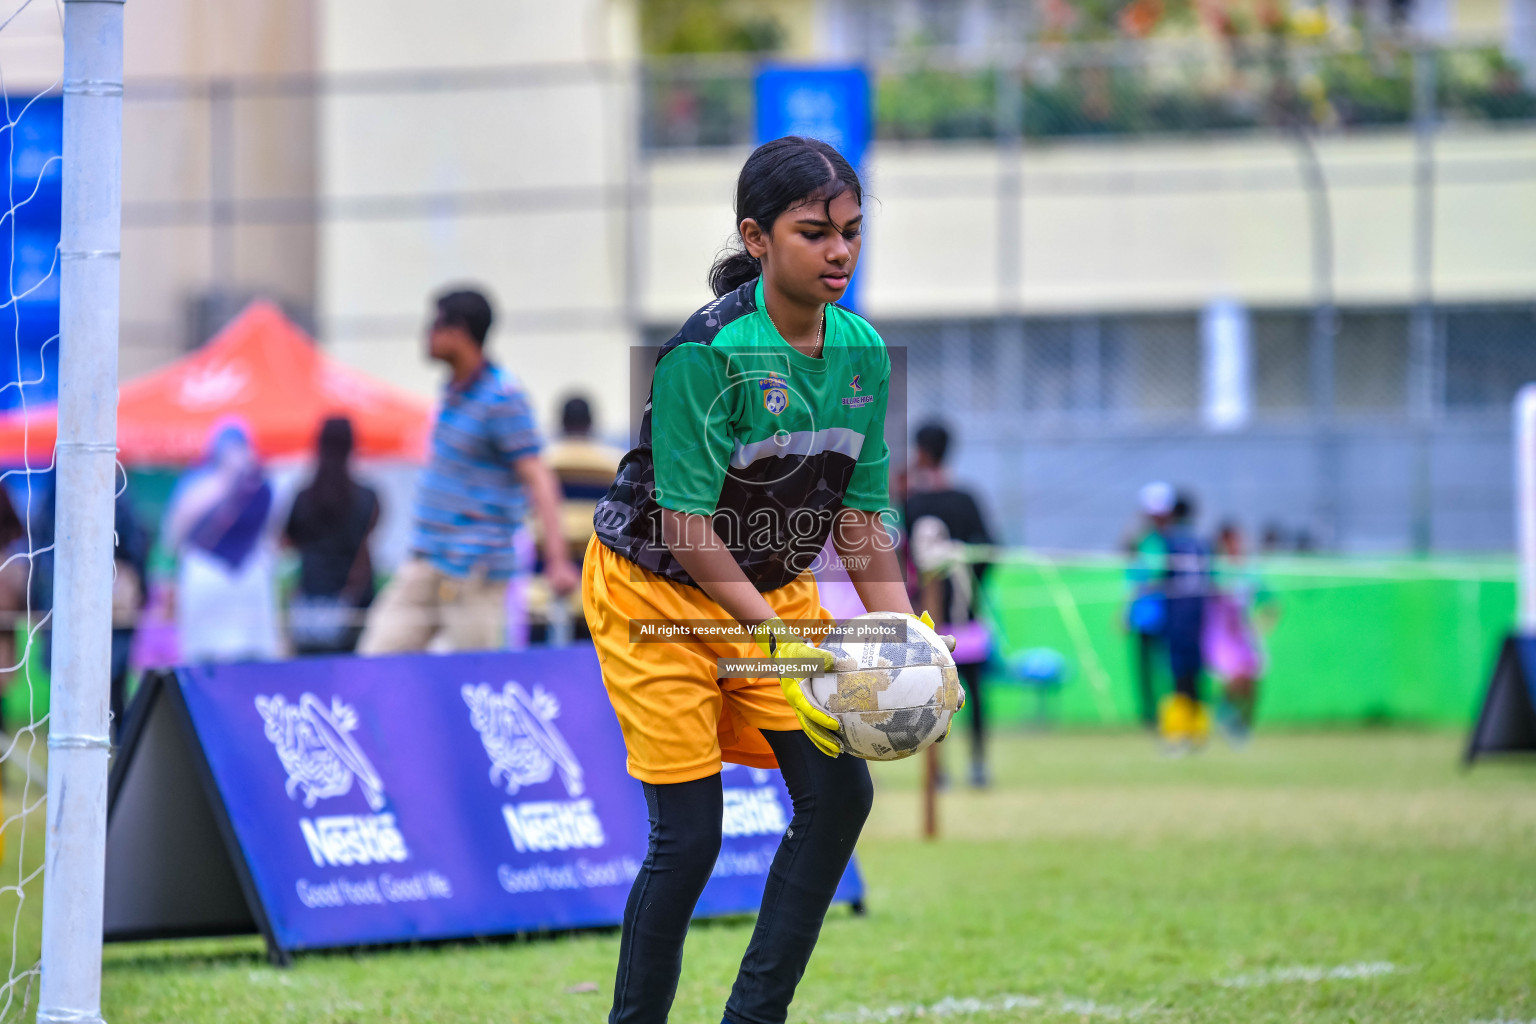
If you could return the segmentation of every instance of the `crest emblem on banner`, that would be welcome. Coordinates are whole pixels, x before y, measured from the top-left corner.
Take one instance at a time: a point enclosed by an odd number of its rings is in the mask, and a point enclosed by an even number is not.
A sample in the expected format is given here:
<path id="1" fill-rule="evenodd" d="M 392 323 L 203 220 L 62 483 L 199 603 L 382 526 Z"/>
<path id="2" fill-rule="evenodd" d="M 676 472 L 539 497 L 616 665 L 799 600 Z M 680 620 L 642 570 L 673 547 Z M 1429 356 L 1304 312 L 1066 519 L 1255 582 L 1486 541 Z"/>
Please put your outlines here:
<path id="1" fill-rule="evenodd" d="M 522 788 L 546 782 L 558 771 L 569 797 L 579 797 L 585 790 L 582 767 L 554 723 L 560 712 L 558 699 L 536 684 L 531 694 L 516 682 L 507 681 L 499 693 L 484 683 L 475 686 L 465 685 L 460 690 L 470 710 L 470 718 L 492 763 L 490 777 L 493 784 L 503 785 L 508 795 L 514 795 Z"/>
<path id="2" fill-rule="evenodd" d="M 264 735 L 271 741 L 288 776 L 285 788 L 291 799 L 302 791 L 304 806 L 311 809 L 319 800 L 346 795 L 355 781 L 371 809 L 379 812 L 386 804 L 382 778 L 351 735 L 359 725 L 355 710 L 333 695 L 329 708 L 313 694 L 305 692 L 294 705 L 279 694 L 255 697 L 255 706 L 265 722 Z"/>

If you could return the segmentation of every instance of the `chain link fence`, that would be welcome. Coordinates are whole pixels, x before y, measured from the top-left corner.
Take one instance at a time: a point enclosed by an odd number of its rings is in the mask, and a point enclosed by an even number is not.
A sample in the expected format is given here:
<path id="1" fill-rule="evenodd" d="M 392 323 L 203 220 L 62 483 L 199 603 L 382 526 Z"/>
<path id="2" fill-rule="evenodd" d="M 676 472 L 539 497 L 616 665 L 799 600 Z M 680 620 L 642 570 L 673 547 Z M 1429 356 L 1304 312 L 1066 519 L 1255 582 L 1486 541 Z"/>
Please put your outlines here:
<path id="1" fill-rule="evenodd" d="M 1507 550 L 1512 517 L 1508 408 L 1519 383 L 1536 378 L 1536 307 L 1535 303 L 1518 309 L 1444 308 L 1434 313 L 1433 408 L 1424 416 L 1410 402 L 1414 373 L 1406 310 L 1348 309 L 1339 315 L 1328 373 L 1333 413 L 1320 412 L 1313 367 L 1313 318 L 1306 311 L 1258 310 L 1252 314 L 1252 412 L 1243 430 L 1213 433 L 1204 422 L 1202 340 L 1196 314 L 1117 315 L 978 321 L 876 323 L 888 343 L 908 350 L 908 422 L 941 421 L 956 435 L 956 472 L 986 495 L 1008 542 L 1096 550 L 1115 544 L 1135 518 L 1135 490 L 1148 479 L 1167 479 L 1191 491 L 1208 526 L 1232 520 L 1250 536 L 1287 549 L 1405 550 L 1422 541 L 1441 550 Z"/>

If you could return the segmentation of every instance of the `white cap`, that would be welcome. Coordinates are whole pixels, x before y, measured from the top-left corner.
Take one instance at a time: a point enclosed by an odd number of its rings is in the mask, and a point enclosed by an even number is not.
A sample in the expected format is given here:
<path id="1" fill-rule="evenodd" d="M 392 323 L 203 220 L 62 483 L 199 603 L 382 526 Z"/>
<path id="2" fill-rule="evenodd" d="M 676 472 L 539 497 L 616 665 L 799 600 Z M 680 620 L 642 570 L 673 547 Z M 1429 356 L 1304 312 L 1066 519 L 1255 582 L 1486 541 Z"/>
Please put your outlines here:
<path id="1" fill-rule="evenodd" d="M 1149 516 L 1165 516 L 1172 512 L 1176 498 L 1174 488 L 1168 483 L 1161 481 L 1154 481 L 1143 485 L 1139 492 L 1138 500 L 1142 511 Z"/>

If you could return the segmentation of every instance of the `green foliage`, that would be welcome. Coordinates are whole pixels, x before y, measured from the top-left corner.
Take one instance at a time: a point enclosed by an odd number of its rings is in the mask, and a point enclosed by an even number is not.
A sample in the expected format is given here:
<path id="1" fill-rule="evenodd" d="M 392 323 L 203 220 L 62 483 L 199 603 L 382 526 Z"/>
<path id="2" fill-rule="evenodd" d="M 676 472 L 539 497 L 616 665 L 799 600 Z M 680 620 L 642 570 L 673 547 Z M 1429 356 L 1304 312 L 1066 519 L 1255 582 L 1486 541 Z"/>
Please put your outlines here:
<path id="1" fill-rule="evenodd" d="M 882 137 L 900 139 L 923 138 L 943 139 L 986 138 L 994 134 L 994 110 L 997 85 L 995 73 L 989 70 L 957 72 L 928 68 L 921 68 L 904 74 L 887 76 L 878 81 L 876 92 L 876 120 Z"/>
<path id="2" fill-rule="evenodd" d="M 1438 67 L 1438 102 L 1448 110 L 1495 121 L 1536 118 L 1536 93 L 1526 86 L 1520 67 L 1494 46 L 1443 54 Z"/>
<path id="3" fill-rule="evenodd" d="M 1344 124 L 1362 126 L 1404 123 L 1413 117 L 1413 57 L 1403 50 L 1373 53 L 1352 53 L 1332 55 L 1322 61 L 1320 75 L 1328 100 Z"/>
<path id="4" fill-rule="evenodd" d="M 1099 41 L 1128 37 L 1140 37 L 1161 32 L 1187 30 L 1198 22 L 1198 13 L 1193 0 L 1058 0 L 1044 5 L 1047 35 L 1058 40 Z"/>
<path id="5" fill-rule="evenodd" d="M 659 55 L 772 52 L 782 46 L 785 32 L 776 19 L 739 0 L 642 0 L 640 11 L 642 48 L 646 54 Z"/>
<path id="6" fill-rule="evenodd" d="M 1022 110 L 1022 130 L 1027 137 L 1042 138 L 1108 134 L 1165 134 L 1272 127 L 1297 114 L 1328 129 L 1408 124 L 1414 113 L 1414 55 L 1399 49 L 1309 54 L 1302 62 L 1298 82 L 1276 77 L 1291 74 L 1283 63 L 1246 58 L 1231 82 L 1217 84 L 1199 75 L 1200 67 L 1192 64 L 1182 76 L 1171 77 L 1135 63 L 1073 65 L 1028 75 L 1017 108 Z M 974 139 L 994 137 L 1003 126 L 997 123 L 999 76 L 990 69 L 956 70 L 920 66 L 881 76 L 876 93 L 877 132 L 884 139 Z M 1444 52 L 1436 57 L 1438 118 L 1466 121 L 1494 121 L 1536 118 L 1536 94 L 1525 85 L 1519 68 L 1494 47 Z"/>

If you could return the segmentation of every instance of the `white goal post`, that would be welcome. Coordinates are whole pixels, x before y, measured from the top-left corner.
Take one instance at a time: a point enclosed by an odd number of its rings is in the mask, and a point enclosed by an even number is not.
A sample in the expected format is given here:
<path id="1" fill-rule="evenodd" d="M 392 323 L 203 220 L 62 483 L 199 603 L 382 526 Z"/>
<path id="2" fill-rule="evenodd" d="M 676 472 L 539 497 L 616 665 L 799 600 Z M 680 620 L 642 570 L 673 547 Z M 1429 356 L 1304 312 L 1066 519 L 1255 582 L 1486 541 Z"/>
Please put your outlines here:
<path id="1" fill-rule="evenodd" d="M 101 965 L 108 754 L 112 561 L 116 467 L 117 350 L 118 341 L 123 37 L 123 0 L 65 0 L 64 42 L 59 404 L 52 673 L 46 820 L 46 847 L 38 1024 L 96 1024 L 100 1023 Z"/>

